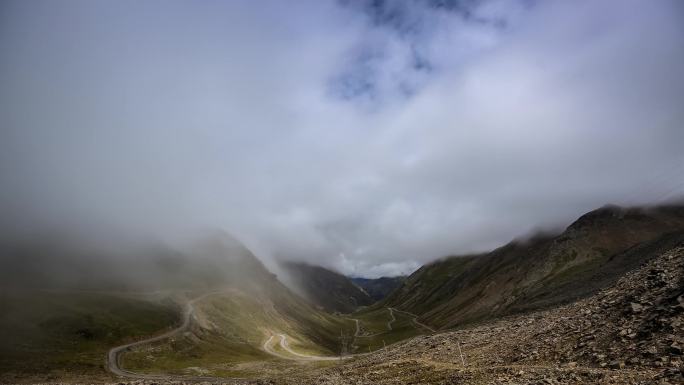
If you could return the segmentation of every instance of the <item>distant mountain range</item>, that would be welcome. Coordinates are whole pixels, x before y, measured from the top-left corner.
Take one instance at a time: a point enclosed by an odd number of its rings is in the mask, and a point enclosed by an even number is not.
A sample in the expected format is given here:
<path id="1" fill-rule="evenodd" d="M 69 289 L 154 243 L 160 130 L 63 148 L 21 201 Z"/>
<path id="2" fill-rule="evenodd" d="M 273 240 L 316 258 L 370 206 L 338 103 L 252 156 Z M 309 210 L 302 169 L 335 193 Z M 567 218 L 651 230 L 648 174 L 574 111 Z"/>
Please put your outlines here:
<path id="1" fill-rule="evenodd" d="M 367 278 L 351 278 L 352 282 L 362 288 L 375 302 L 383 299 L 393 291 L 402 285 L 406 278 L 405 276 L 398 276 L 396 277 L 383 277 L 371 279 Z"/>

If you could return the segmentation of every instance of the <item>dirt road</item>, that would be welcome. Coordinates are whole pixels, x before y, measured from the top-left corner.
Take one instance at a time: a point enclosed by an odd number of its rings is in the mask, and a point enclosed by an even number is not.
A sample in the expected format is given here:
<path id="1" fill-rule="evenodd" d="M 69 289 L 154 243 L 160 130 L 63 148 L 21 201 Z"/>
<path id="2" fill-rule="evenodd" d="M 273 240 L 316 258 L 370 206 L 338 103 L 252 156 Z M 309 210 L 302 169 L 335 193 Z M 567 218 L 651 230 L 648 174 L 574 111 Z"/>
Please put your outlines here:
<path id="1" fill-rule="evenodd" d="M 396 321 L 396 319 L 394 315 L 394 311 L 393 308 L 387 308 L 390 314 L 391 318 L 391 320 L 387 322 L 387 325 L 388 331 L 392 331 L 392 323 Z"/>
<path id="2" fill-rule="evenodd" d="M 134 347 L 166 339 L 182 333 L 189 329 L 194 313 L 194 304 L 211 295 L 218 294 L 218 292 L 211 292 L 192 299 L 185 304 L 182 317 L 182 322 L 180 326 L 170 331 L 160 335 L 142 340 L 114 347 L 109 350 L 107 357 L 107 366 L 110 372 L 118 376 L 130 378 L 143 379 L 160 379 L 179 378 L 191 380 L 216 380 L 212 377 L 182 376 L 172 376 L 161 374 L 145 374 L 132 372 L 122 368 L 120 365 L 121 354 L 126 351 Z"/>
<path id="3" fill-rule="evenodd" d="M 388 308 L 392 311 L 396 311 L 397 312 L 406 314 L 412 317 L 412 322 L 417 325 L 432 332 L 436 332 L 436 329 L 433 328 L 417 320 L 418 316 L 415 314 L 408 312 L 392 308 Z"/>
<path id="4" fill-rule="evenodd" d="M 280 333 L 271 335 L 263 344 L 263 350 L 272 355 L 283 359 L 301 361 L 326 361 L 339 360 L 341 357 L 325 356 L 319 356 L 303 354 L 295 351 L 291 349 L 287 341 L 287 335 Z M 271 342 L 276 335 L 280 338 L 279 344 L 282 349 L 292 355 L 292 356 L 285 355 L 278 352 L 273 349 Z M 346 356 L 341 358 L 344 359 L 351 358 L 351 356 Z"/>

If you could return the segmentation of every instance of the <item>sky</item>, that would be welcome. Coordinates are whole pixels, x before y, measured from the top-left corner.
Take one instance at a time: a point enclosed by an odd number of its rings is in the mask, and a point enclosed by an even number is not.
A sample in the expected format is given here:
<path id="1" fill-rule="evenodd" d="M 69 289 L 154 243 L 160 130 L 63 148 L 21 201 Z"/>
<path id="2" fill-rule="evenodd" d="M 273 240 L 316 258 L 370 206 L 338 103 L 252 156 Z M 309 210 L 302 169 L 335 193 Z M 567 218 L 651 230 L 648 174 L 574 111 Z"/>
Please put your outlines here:
<path id="1" fill-rule="evenodd" d="M 175 242 L 218 227 L 238 237 L 263 260 L 292 259 L 323 265 L 349 275 L 371 277 L 410 273 L 422 264 L 443 256 L 487 250 L 540 229 L 564 227 L 586 212 L 608 203 L 627 205 L 663 203 L 684 195 L 684 8 L 681 1 L 602 0 L 554 1 L 513 0 L 301 1 L 238 0 L 230 1 L 4 1 L 0 4 L 0 226 L 5 235 L 68 229 L 105 238 L 121 233 Z"/>

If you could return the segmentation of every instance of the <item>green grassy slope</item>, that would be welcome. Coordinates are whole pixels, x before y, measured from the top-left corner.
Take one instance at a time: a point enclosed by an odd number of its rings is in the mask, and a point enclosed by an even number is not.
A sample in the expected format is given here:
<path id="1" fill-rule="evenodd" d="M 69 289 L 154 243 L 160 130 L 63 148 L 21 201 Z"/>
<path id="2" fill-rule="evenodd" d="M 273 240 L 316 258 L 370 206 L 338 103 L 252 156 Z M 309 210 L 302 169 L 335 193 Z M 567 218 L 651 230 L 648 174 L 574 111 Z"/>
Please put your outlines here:
<path id="1" fill-rule="evenodd" d="M 392 320 L 388 309 L 383 307 L 373 308 L 364 309 L 351 315 L 354 319 L 359 319 L 360 323 L 361 334 L 364 335 L 370 334 L 383 333 L 388 331 L 387 323 Z"/>
<path id="2" fill-rule="evenodd" d="M 293 286 L 302 296 L 308 299 L 313 303 L 329 312 L 351 313 L 361 306 L 366 306 L 375 302 L 365 291 L 354 283 L 346 276 L 322 267 L 296 262 L 285 262 L 280 265 L 288 275 Z"/>
<path id="3" fill-rule="evenodd" d="M 623 209 L 615 207 L 605 207 L 582 216 L 561 234 L 540 236 L 524 241 L 517 241 L 483 255 L 448 258 L 423 267 L 410 276 L 402 287 L 393 292 L 381 305 L 396 307 L 419 315 L 422 321 L 433 326 L 447 328 L 496 316 L 537 309 L 563 303 L 588 295 L 605 286 L 657 253 L 661 249 L 684 237 L 684 206 L 671 206 L 651 209 Z"/>
<path id="4" fill-rule="evenodd" d="M 108 377 L 104 365 L 104 357 L 110 347 L 169 329 L 179 322 L 179 308 L 169 300 L 149 300 L 139 296 L 128 296 L 103 293 L 55 292 L 41 291 L 4 291 L 0 297 L 0 378 L 4 380 L 33 378 L 64 378 L 84 376 Z"/>
<path id="5" fill-rule="evenodd" d="M 339 332 L 352 333 L 355 327 L 353 321 L 316 310 L 283 287 L 279 289 L 280 294 L 273 293 L 269 287 L 262 287 L 257 291 L 245 291 L 234 289 L 208 297 L 196 305 L 197 317 L 196 323 L 189 334 L 140 348 L 123 356 L 123 367 L 136 372 L 188 375 L 197 374 L 217 376 L 257 377 L 265 362 L 277 366 L 280 360 L 262 351 L 263 344 L 271 334 L 286 333 L 291 348 L 303 354 L 335 356 L 339 354 Z"/>
<path id="6" fill-rule="evenodd" d="M 286 334 L 291 348 L 301 353 L 314 355 L 335 356 L 339 354 L 339 332 L 352 333 L 356 325 L 351 320 L 319 310 L 287 288 L 255 258 L 249 253 L 240 264 L 239 271 L 231 283 L 217 289 L 218 293 L 209 296 L 195 303 L 196 316 L 190 333 L 150 345 L 142 346 L 129 353 L 124 354 L 122 362 L 124 368 L 137 372 L 238 377 L 258 377 L 266 367 L 272 368 L 292 364 L 267 354 L 262 349 L 263 343 L 273 334 Z"/>
<path id="7" fill-rule="evenodd" d="M 195 309 L 190 332 L 138 348 L 134 352 L 122 354 L 122 367 L 140 372 L 238 376 L 259 374 L 258 365 L 279 361 L 260 349 L 270 333 L 286 333 L 292 349 L 316 355 L 339 355 L 339 332 L 352 333 L 355 326 L 353 321 L 323 312 L 289 290 L 245 248 L 230 238 L 216 237 L 205 240 L 171 264 L 160 265 L 147 259 L 103 262 L 104 271 L 97 271 L 96 259 L 82 256 L 60 259 L 69 274 L 60 274 L 60 281 L 48 280 L 44 282 L 49 289 L 36 290 L 25 287 L 3 288 L 0 297 L 0 382 L 60 379 L 100 379 L 112 378 L 105 370 L 105 356 L 110 348 L 171 330 L 179 324 L 181 309 L 187 300 L 208 293 L 214 293 L 193 304 Z M 40 270 L 40 262 L 47 258 L 47 248 L 40 247 L 41 254 L 34 260 L 30 254 L 10 254 L 10 267 L 23 272 L 22 277 L 32 277 L 31 285 L 43 284 L 41 278 L 50 272 Z M 127 287 L 127 292 L 97 291 L 71 288 L 95 270 L 100 277 L 108 274 L 105 268 L 114 263 L 120 268 L 110 275 L 107 285 Z M 69 290 L 58 291 L 53 287 L 68 276 Z M 136 294 L 148 289 L 148 284 L 155 284 L 149 296 Z M 89 289 L 98 283 L 87 279 Z M 35 270 L 45 274 L 35 276 Z M 173 280 L 179 276 L 184 278 L 180 281 Z M 153 277 L 148 283 L 144 277 Z M 62 252 L 69 256 L 69 249 Z M 273 365 L 287 365 L 279 362 Z"/>
<path id="8" fill-rule="evenodd" d="M 392 329 L 389 330 L 387 324 L 392 319 L 387 308 L 367 308 L 355 313 L 349 316 L 359 320 L 361 333 L 354 340 L 354 353 L 362 353 L 376 350 L 382 348 L 387 345 L 412 337 L 423 334 L 423 330 L 415 325 L 412 321 L 412 317 L 402 313 L 394 312 L 395 321 L 391 323 Z"/>
<path id="9" fill-rule="evenodd" d="M 397 307 L 400 303 L 402 309 L 407 309 L 416 314 L 422 314 L 430 310 L 444 301 L 445 293 L 453 293 L 458 282 L 455 278 L 460 276 L 469 269 L 477 257 L 469 256 L 451 258 L 423 266 L 406 279 L 403 285 L 390 294 L 385 300 L 381 302 L 380 306 L 388 305 Z"/>

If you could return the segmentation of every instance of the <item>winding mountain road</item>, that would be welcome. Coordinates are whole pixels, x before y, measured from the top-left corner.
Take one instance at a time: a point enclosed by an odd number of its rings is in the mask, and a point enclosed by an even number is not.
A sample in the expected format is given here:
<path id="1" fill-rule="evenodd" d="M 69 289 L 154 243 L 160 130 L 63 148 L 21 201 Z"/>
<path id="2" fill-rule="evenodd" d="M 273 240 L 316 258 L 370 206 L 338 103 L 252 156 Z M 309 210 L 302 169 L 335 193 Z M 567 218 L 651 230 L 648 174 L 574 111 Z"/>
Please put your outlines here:
<path id="1" fill-rule="evenodd" d="M 341 357 L 325 356 L 319 356 L 303 354 L 295 351 L 291 349 L 287 341 L 287 335 L 280 333 L 271 335 L 263 344 L 263 350 L 268 353 L 279 358 L 298 361 L 326 361 L 339 360 Z M 273 349 L 271 342 L 276 335 L 280 338 L 279 344 L 282 349 L 292 355 L 292 356 L 285 355 L 278 352 Z M 351 356 L 345 356 L 341 359 L 351 358 Z"/>
<path id="2" fill-rule="evenodd" d="M 371 334 L 361 335 L 359 335 L 359 320 L 357 319 L 351 319 L 356 321 L 357 325 L 357 331 L 355 335 L 355 337 L 362 338 L 369 338 L 384 334 L 388 332 L 393 330 L 392 324 L 396 321 L 396 318 L 394 314 L 394 309 L 392 308 L 385 308 L 389 311 L 391 319 L 386 323 L 386 325 L 388 330 Z"/>
<path id="3" fill-rule="evenodd" d="M 135 379 L 150 380 L 162 380 L 173 378 L 196 381 L 211 381 L 219 379 L 214 377 L 192 376 L 136 373 L 121 367 L 121 355 L 135 347 L 156 342 L 176 336 L 189 331 L 195 312 L 194 304 L 212 295 L 219 294 L 223 292 L 209 292 L 195 298 L 187 302 L 183 308 L 181 325 L 174 329 L 162 334 L 152 337 L 114 347 L 109 350 L 107 356 L 107 367 L 110 372 L 118 376 Z M 340 359 L 340 357 L 320 356 L 302 354 L 292 350 L 287 341 L 287 336 L 284 334 L 278 334 L 281 348 L 293 356 L 290 356 L 281 354 L 272 348 L 271 342 L 275 335 L 271 335 L 267 341 L 263 344 L 263 350 L 270 354 L 283 359 L 305 361 L 327 361 Z M 360 327 L 356 319 L 356 333 L 359 333 Z M 344 359 L 352 357 L 341 357 Z"/>
<path id="4" fill-rule="evenodd" d="M 433 328 L 417 320 L 418 316 L 418 315 L 405 311 L 400 310 L 393 308 L 389 308 L 390 310 L 406 314 L 412 317 L 412 322 L 417 325 L 432 332 L 436 332 L 436 329 Z"/>
<path id="5" fill-rule="evenodd" d="M 391 320 L 387 322 L 387 325 L 388 331 L 392 331 L 393 330 L 392 325 L 392 323 L 396 321 L 396 319 L 394 315 L 394 311 L 393 308 L 387 308 L 390 314 L 391 318 Z"/>
<path id="6" fill-rule="evenodd" d="M 194 303 L 195 303 L 211 295 L 219 294 L 219 292 L 212 292 L 204 294 L 189 301 L 185 304 L 182 316 L 182 322 L 180 326 L 172 330 L 160 335 L 111 348 L 108 352 L 107 359 L 107 366 L 110 372 L 118 376 L 123 377 L 139 379 L 167 379 L 171 377 L 193 380 L 214 380 L 217 378 L 211 377 L 183 376 L 172 376 L 161 374 L 149 374 L 137 373 L 124 369 L 120 366 L 121 354 L 129 350 L 134 347 L 151 343 L 166 339 L 182 333 L 189 330 L 194 313 Z"/>
<path id="7" fill-rule="evenodd" d="M 183 309 L 181 325 L 174 329 L 160 335 L 114 347 L 109 350 L 107 356 L 107 367 L 110 372 L 121 377 L 145 380 L 163 380 L 173 378 L 196 381 L 211 381 L 219 379 L 215 377 L 191 376 L 136 373 L 121 367 L 121 354 L 135 347 L 167 339 L 183 333 L 189 331 L 195 312 L 194 304 L 212 295 L 220 294 L 222 292 L 210 292 L 197 297 L 187 302 Z M 279 333 L 274 333 L 263 343 L 262 347 L 265 352 L 281 359 L 300 361 L 329 361 L 352 358 L 356 356 L 368 354 L 363 353 L 346 356 L 319 356 L 300 353 L 295 351 L 290 347 L 285 334 Z M 405 313 L 413 317 L 412 322 L 434 333 L 434 329 L 417 321 L 417 316 L 411 313 L 391 308 L 387 308 L 392 319 L 387 322 L 388 332 L 392 330 L 392 323 L 396 321 L 395 312 Z M 273 349 L 272 342 L 276 335 L 279 339 L 278 345 L 290 355 L 283 354 Z M 355 322 L 356 328 L 354 338 L 368 336 L 361 336 L 360 320 L 349 318 Z"/>

